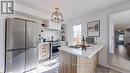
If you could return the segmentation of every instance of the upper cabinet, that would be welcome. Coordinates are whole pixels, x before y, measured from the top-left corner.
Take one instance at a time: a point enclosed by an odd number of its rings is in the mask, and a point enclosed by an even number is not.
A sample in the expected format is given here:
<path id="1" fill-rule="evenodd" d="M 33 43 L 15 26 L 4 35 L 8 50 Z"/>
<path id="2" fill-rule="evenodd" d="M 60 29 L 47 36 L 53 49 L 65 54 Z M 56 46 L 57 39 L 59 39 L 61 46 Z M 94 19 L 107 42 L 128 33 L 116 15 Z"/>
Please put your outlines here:
<path id="1" fill-rule="evenodd" d="M 48 29 L 59 30 L 61 30 L 61 23 L 55 23 L 49 20 L 48 25 Z"/>

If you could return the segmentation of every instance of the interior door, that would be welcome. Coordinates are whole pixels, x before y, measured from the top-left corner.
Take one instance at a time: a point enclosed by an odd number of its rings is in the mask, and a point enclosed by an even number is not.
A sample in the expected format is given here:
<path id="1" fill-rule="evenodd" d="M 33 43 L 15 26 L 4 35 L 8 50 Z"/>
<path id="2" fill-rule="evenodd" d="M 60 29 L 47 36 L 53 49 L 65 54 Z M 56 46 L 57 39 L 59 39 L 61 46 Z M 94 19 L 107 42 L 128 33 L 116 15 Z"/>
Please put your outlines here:
<path id="1" fill-rule="evenodd" d="M 25 21 L 20 19 L 16 19 L 8 18 L 7 20 L 6 29 L 6 33 L 7 31 L 6 36 L 6 50 L 10 50 L 21 49 L 25 48 Z"/>
<path id="2" fill-rule="evenodd" d="M 39 26 L 36 22 L 26 21 L 26 48 L 30 48 L 35 47 L 38 45 L 39 39 L 38 41 L 39 30 L 40 24 Z"/>

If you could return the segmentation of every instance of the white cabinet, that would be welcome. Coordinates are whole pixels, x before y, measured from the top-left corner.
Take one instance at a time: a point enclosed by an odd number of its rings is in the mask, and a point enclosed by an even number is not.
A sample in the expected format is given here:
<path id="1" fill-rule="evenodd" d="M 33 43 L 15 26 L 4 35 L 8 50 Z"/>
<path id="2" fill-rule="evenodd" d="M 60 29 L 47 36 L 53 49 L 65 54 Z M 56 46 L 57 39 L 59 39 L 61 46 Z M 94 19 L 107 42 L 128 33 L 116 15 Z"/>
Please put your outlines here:
<path id="1" fill-rule="evenodd" d="M 61 23 L 55 23 L 51 21 L 49 21 L 48 25 L 48 29 L 59 30 L 61 30 Z"/>
<path id="2" fill-rule="evenodd" d="M 43 60 L 44 59 L 49 58 L 50 54 L 50 43 L 46 42 L 47 43 L 40 43 L 39 46 L 39 60 Z"/>

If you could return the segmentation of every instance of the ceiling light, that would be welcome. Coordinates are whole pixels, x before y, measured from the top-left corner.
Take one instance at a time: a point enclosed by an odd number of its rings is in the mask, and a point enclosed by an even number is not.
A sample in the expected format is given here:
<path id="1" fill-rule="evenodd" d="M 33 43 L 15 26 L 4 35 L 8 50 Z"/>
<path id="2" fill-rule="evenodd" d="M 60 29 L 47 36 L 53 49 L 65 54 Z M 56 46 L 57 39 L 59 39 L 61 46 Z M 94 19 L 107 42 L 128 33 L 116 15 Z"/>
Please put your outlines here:
<path id="1" fill-rule="evenodd" d="M 62 13 L 58 11 L 60 9 L 56 7 L 55 10 L 55 12 L 53 12 L 51 17 L 51 21 L 57 23 L 62 23 L 63 21 L 63 17 Z"/>

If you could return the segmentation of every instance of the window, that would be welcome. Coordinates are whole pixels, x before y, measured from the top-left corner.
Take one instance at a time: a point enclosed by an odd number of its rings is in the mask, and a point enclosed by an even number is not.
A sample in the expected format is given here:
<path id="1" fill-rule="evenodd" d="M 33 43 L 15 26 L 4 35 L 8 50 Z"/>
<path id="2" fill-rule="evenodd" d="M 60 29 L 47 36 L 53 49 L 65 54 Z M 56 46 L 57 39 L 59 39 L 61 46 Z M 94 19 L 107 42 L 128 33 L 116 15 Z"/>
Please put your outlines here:
<path id="1" fill-rule="evenodd" d="M 119 41 L 123 41 L 124 39 L 124 35 L 122 34 L 120 34 L 118 38 Z"/>
<path id="2" fill-rule="evenodd" d="M 73 45 L 77 45 L 81 44 L 81 40 L 82 36 L 81 35 L 82 31 L 81 33 L 82 30 L 80 29 L 82 28 L 81 25 L 82 24 L 78 25 L 74 25 L 73 28 Z"/>

